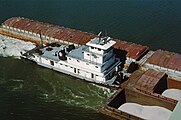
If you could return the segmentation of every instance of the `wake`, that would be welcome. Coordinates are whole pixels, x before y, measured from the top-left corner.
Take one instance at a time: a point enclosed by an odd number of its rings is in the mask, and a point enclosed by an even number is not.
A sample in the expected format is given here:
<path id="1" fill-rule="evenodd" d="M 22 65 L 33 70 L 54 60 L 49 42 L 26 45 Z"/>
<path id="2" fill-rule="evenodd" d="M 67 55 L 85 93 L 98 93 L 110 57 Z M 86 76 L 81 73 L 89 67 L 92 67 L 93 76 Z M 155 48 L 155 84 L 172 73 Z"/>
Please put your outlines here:
<path id="1" fill-rule="evenodd" d="M 6 57 L 10 57 L 11 56 L 16 58 L 20 58 L 21 54 L 21 52 L 24 53 L 29 50 L 33 49 L 35 46 L 35 44 L 31 42 L 27 42 L 13 38 L 1 35 L 0 36 L 0 56 Z"/>

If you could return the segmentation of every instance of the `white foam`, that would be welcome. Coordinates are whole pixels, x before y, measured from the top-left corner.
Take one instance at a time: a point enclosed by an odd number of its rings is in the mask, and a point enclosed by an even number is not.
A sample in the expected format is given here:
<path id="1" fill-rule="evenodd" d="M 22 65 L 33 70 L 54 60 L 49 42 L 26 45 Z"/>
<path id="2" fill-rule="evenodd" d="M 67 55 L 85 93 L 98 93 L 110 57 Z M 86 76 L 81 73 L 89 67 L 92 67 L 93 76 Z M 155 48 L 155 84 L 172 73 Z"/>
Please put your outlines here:
<path id="1" fill-rule="evenodd" d="M 162 94 L 163 96 L 174 99 L 175 100 L 179 100 L 181 97 L 181 90 L 177 89 L 169 89 L 165 90 Z"/>
<path id="2" fill-rule="evenodd" d="M 134 103 L 126 103 L 122 105 L 121 105 L 118 109 L 125 112 L 141 118 L 143 119 L 150 120 L 168 120 L 172 112 L 169 110 L 165 108 L 157 106 L 145 106 Z"/>
<path id="3" fill-rule="evenodd" d="M 35 46 L 35 44 L 31 42 L 27 42 L 13 38 L 8 37 L 6 36 L 0 35 L 0 56 L 7 57 L 9 56 L 20 57 L 21 55 L 20 51 L 21 52 L 23 53 L 34 48 Z"/>

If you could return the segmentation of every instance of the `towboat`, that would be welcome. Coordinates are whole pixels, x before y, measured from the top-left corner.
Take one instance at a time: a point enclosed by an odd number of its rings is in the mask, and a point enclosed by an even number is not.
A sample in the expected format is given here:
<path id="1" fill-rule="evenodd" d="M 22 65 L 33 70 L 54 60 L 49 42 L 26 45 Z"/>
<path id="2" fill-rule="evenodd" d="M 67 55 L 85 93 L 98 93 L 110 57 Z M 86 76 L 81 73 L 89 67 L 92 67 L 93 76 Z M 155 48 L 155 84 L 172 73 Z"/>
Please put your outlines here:
<path id="1" fill-rule="evenodd" d="M 49 45 L 44 45 L 42 44 L 25 53 L 22 54 L 22 58 L 32 61 L 36 63 L 41 66 L 52 69 L 56 71 L 76 77 L 87 81 L 107 86 L 118 87 L 119 87 L 119 80 L 117 80 L 119 75 L 119 71 L 121 67 L 121 62 L 120 58 L 116 58 L 116 56 L 113 47 L 112 47 L 116 42 L 110 39 L 112 38 L 109 37 L 97 37 L 93 39 L 92 39 L 83 46 L 75 47 L 73 44 L 69 45 L 62 45 L 54 43 L 48 44 Z"/>

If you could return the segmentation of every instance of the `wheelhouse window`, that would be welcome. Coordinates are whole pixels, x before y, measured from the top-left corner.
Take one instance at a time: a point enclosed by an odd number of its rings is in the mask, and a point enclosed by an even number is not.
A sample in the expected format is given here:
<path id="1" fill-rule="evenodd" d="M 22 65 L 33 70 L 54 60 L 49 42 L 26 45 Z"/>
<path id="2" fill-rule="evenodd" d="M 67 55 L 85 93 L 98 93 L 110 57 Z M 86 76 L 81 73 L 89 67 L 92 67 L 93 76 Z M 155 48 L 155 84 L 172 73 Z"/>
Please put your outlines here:
<path id="1" fill-rule="evenodd" d="M 99 49 L 98 47 L 98 51 L 101 51 L 100 47 Z"/>

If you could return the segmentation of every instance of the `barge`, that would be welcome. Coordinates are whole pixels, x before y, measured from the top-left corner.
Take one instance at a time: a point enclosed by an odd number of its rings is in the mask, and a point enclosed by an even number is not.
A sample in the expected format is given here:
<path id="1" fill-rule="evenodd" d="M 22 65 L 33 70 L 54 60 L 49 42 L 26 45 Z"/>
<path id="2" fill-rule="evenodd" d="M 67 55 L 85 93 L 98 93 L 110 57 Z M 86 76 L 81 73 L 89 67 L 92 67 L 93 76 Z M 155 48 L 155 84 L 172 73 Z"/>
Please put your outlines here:
<path id="1" fill-rule="evenodd" d="M 39 44 L 41 43 L 41 39 L 42 38 L 44 44 L 49 43 L 55 42 L 57 43 L 69 45 L 72 44 L 76 47 L 84 45 L 92 39 L 99 36 L 92 33 L 84 32 L 77 30 L 51 24 L 41 22 L 21 17 L 12 17 L 3 22 L 1 26 L 0 27 L 0 34 L 27 41 L 36 42 L 34 43 Z M 148 46 L 145 46 L 117 39 L 112 40 L 117 42 L 116 43 L 113 47 L 116 49 L 121 50 L 127 53 L 126 56 L 126 63 L 130 63 L 133 61 L 137 61 L 139 60 L 148 52 L 149 48 Z M 118 57 L 122 57 L 122 53 L 121 55 Z M 41 36 L 41 38 L 40 39 L 40 34 Z"/>
<path id="2" fill-rule="evenodd" d="M 176 86 L 173 86 L 173 84 L 177 84 L 178 80 L 170 80 L 172 81 L 171 83 L 169 78 L 167 74 L 162 72 L 151 69 L 139 69 L 137 70 L 131 74 L 130 78 L 122 84 L 120 89 L 112 96 L 108 99 L 106 103 L 102 106 L 101 107 L 99 111 L 104 114 L 113 117 L 113 118 L 127 120 L 127 119 L 132 120 L 152 119 L 157 120 L 169 120 L 174 117 L 177 112 L 177 118 L 178 118 L 178 106 L 180 106 L 181 93 L 181 89 Z M 151 109 L 153 109 L 157 112 L 153 112 Z M 160 114 L 161 115 L 158 115 L 158 110 Z M 175 120 L 179 120 L 179 119 L 173 119 Z M 145 109 L 145 108 L 149 108 L 149 109 Z M 145 111 L 148 110 L 149 112 Z M 159 117 L 162 116 L 163 118 Z"/>
<path id="3" fill-rule="evenodd" d="M 176 103 L 173 101 L 169 101 L 162 98 L 157 97 L 140 92 L 137 92 L 133 90 L 125 88 L 126 89 L 119 89 L 114 95 L 110 97 L 107 101 L 99 110 L 102 113 L 108 116 L 110 116 L 117 119 L 124 120 L 143 120 L 147 119 L 154 120 L 168 120 L 172 113 L 171 111 L 174 109 L 177 103 Z M 161 115 L 159 115 L 159 113 L 164 113 Z M 147 110 L 145 109 L 144 111 L 144 108 L 147 108 Z M 165 106 L 168 106 L 166 109 Z M 170 109 L 167 108 L 169 107 Z"/>

